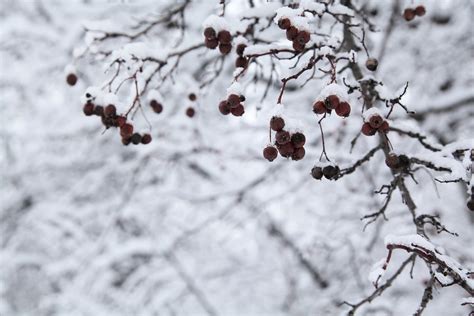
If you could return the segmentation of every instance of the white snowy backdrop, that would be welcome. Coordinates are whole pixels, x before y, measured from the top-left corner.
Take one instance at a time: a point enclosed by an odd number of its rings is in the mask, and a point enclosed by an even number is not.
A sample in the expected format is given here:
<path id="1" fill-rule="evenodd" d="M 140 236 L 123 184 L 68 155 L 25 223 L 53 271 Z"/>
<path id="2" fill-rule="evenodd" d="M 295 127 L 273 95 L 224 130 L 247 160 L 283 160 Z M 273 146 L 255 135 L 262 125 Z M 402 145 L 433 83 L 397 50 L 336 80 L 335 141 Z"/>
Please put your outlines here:
<path id="1" fill-rule="evenodd" d="M 161 73 L 150 80 L 150 91 L 143 92 L 143 114 L 139 109 L 133 120 L 136 129 L 153 135 L 151 145 L 123 146 L 116 130 L 105 130 L 98 117 L 85 117 L 82 111 L 85 92 L 91 86 L 101 87 L 115 75 L 112 60 L 138 54 L 138 61 L 127 59 L 113 87 L 142 67 L 140 87 L 156 66 L 145 58 L 163 58 L 203 42 L 203 23 L 212 14 L 220 15 L 224 6 L 217 1 L 110 1 L 0 0 L 0 177 L 0 315 L 346 315 L 352 310 L 357 315 L 413 315 L 419 308 L 431 282 L 432 295 L 422 315 L 468 315 L 472 309 L 474 254 L 474 213 L 465 206 L 473 187 L 472 170 L 474 123 L 473 5 L 470 0 L 392 1 L 352 0 L 352 5 L 366 12 L 376 32 L 366 32 L 365 44 L 380 66 L 374 74 L 365 69 L 365 51 L 356 53 L 364 77 L 383 82 L 383 92 L 397 97 L 410 82 L 402 103 L 416 114 L 410 115 L 397 106 L 390 118 L 393 129 L 388 134 L 394 151 L 411 156 L 413 176 L 407 175 L 403 182 L 416 205 L 416 215 L 437 215 L 447 231 L 437 232 L 435 226 L 422 224 L 424 237 L 419 241 L 413 213 L 396 187 L 385 211 L 370 224 L 360 218 L 383 209 L 386 195 L 373 193 L 396 179 L 386 164 L 382 149 L 353 172 L 334 181 L 312 179 L 311 170 L 321 157 L 322 139 L 312 105 L 331 77 L 320 71 L 302 87 L 309 75 L 289 83 L 283 97 L 284 110 L 276 109 L 282 79 L 307 65 L 305 57 L 292 70 L 293 61 L 257 58 L 240 81 L 240 92 L 246 95 L 245 114 L 241 117 L 222 116 L 216 108 L 236 76 L 234 52 L 224 58 L 202 46 L 181 57 L 175 70 L 172 57 Z M 249 55 L 290 45 L 272 17 L 290 1 L 226 0 L 225 19 L 236 32 L 255 20 L 257 36 L 247 43 Z M 379 145 L 379 137 L 360 136 L 351 152 L 351 142 L 361 129 L 363 101 L 358 90 L 349 95 L 353 113 L 345 120 L 333 114 L 323 122 L 327 155 L 345 169 Z M 280 158 L 268 163 L 261 154 L 268 141 L 268 118 L 279 110 L 293 128 L 306 134 L 306 156 L 300 162 Z M 344 35 L 342 27 L 327 15 L 309 20 L 313 42 L 340 43 Z M 459 283 L 436 262 L 428 262 L 404 249 L 419 246 L 426 250 L 433 245 L 453 270 L 463 267 Z M 183 4 L 186 9 L 138 38 L 118 36 L 98 42 L 99 37 L 116 32 L 133 35 Z M 377 285 L 390 285 L 379 293 L 373 283 L 381 270 L 373 265 L 387 257 L 390 242 L 406 248 L 394 249 L 386 271 Z M 118 96 L 118 112 L 125 112 L 135 96 L 134 84 L 127 80 Z M 424 4 L 427 14 L 408 23 L 402 17 L 404 8 Z M 164 110 L 158 115 L 147 106 L 152 88 L 159 91 Z M 344 88 L 342 77 L 352 86 L 359 83 L 341 63 L 336 83 Z M 77 69 L 78 83 L 73 87 L 66 85 L 64 69 Z M 358 15 L 338 2 L 329 4 L 334 11 Z M 190 105 L 197 111 L 192 119 L 184 114 Z M 318 1 L 301 1 L 301 6 L 310 7 Z M 188 93 L 197 93 L 197 101 L 189 101 Z M 376 296 L 361 305 L 375 290 Z M 376 105 L 386 114 L 385 105 Z M 328 62 L 317 66 L 326 69 Z"/>

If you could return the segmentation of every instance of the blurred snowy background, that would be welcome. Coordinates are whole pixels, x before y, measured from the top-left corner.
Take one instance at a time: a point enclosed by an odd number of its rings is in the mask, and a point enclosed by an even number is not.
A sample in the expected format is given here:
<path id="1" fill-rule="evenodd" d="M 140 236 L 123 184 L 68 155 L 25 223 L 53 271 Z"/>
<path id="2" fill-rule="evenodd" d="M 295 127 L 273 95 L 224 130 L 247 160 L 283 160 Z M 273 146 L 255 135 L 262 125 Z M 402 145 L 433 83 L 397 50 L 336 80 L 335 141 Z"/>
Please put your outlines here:
<path id="1" fill-rule="evenodd" d="M 107 64 L 91 58 L 74 59 L 74 51 L 84 46 L 84 26 L 122 25 L 148 14 L 155 14 L 180 1 L 0 0 L 0 245 L 0 315 L 247 315 L 251 316 L 302 315 L 345 315 L 350 308 L 341 302 L 358 302 L 374 291 L 368 276 L 373 264 L 387 255 L 383 239 L 388 234 L 416 234 L 409 212 L 396 191 L 387 210 L 388 222 L 381 218 L 366 228 L 360 218 L 381 208 L 383 197 L 372 193 L 391 179 L 382 154 L 352 175 L 337 181 L 316 181 L 308 174 L 320 153 L 320 133 L 313 117 L 305 114 L 325 82 L 313 82 L 310 86 L 285 93 L 285 100 L 308 138 L 306 159 L 296 162 L 279 159 L 270 164 L 260 157 L 269 130 L 256 113 L 257 107 L 274 104 L 280 87 L 275 83 L 264 102 L 260 98 L 266 83 L 257 83 L 246 91 L 246 113 L 242 119 L 222 117 L 216 108 L 231 80 L 233 60 L 224 66 L 224 74 L 200 92 L 195 76 L 214 52 L 201 51 L 183 58 L 174 82 L 162 87 L 164 111 L 161 115 L 148 114 L 154 140 L 149 146 L 122 146 L 116 133 L 104 132 L 98 120 L 83 116 L 80 98 L 88 86 L 101 84 Z M 366 5 L 380 32 L 370 34 L 369 48 L 381 62 L 377 77 L 394 92 L 411 82 L 404 104 L 422 114 L 418 120 L 407 120 L 403 110 L 394 114 L 403 122 L 429 132 L 433 141 L 442 144 L 474 137 L 473 1 L 467 0 L 423 1 L 428 13 L 421 19 L 408 23 L 401 18 L 402 9 L 414 1 L 358 1 L 353 2 Z M 460 184 L 438 184 L 428 172 L 416 174 L 419 184 L 408 182 L 420 213 L 438 214 L 447 228 L 460 236 L 431 233 L 432 241 L 467 268 L 473 270 L 474 214 L 466 209 L 466 188 Z M 425 262 L 417 260 L 410 279 L 409 266 L 383 295 L 358 310 L 359 315 L 412 315 L 419 305 L 428 274 Z M 343 121 L 332 117 L 325 127 L 329 149 L 342 162 L 350 150 L 350 141 L 360 128 L 361 119 Z M 467 315 L 470 308 L 460 304 L 466 293 L 459 287 L 436 288 L 424 315 Z M 218 1 L 193 1 L 185 19 L 191 30 L 178 45 L 186 46 L 202 41 L 202 23 L 209 14 L 220 12 Z M 157 31 L 143 40 L 155 41 L 158 47 L 170 44 L 178 31 Z M 74 87 L 66 86 L 64 67 L 74 63 L 80 79 Z M 391 141 L 408 153 L 419 150 L 417 143 L 394 135 Z M 227 9 L 231 18 L 245 13 L 248 1 L 236 0 Z M 194 119 L 183 114 L 190 103 L 186 96 L 191 92 L 199 94 Z M 362 139 L 357 144 L 352 155 L 360 156 L 373 147 L 373 139 Z M 389 275 L 410 255 L 404 251 L 394 252 Z M 147 129 L 137 116 L 137 125 Z M 387 37 L 389 22 L 394 25 Z"/>

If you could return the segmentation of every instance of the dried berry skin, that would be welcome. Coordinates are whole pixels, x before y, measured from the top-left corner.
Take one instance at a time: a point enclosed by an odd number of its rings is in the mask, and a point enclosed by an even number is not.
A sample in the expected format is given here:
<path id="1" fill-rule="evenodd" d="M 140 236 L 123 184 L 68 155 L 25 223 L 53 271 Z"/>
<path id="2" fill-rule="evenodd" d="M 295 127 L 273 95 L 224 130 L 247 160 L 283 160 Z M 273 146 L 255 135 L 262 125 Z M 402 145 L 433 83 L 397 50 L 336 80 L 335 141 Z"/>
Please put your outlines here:
<path id="1" fill-rule="evenodd" d="M 287 29 L 286 34 L 287 39 L 291 41 L 293 41 L 296 37 L 298 34 L 298 29 L 295 27 L 291 26 L 291 27 Z"/>
<path id="2" fill-rule="evenodd" d="M 143 135 L 141 139 L 141 143 L 145 145 L 150 143 L 152 140 L 152 138 L 150 134 L 147 133 Z"/>
<path id="3" fill-rule="evenodd" d="M 74 86 L 77 82 L 78 79 L 76 75 L 72 73 L 71 73 L 67 75 L 66 79 L 67 83 L 71 86 Z"/>
<path id="4" fill-rule="evenodd" d="M 375 129 L 377 129 L 383 124 L 384 120 L 380 115 L 376 114 L 371 116 L 370 115 L 369 122 L 370 126 Z"/>
<path id="5" fill-rule="evenodd" d="M 219 46 L 219 52 L 220 50 L 221 54 L 226 55 L 230 53 L 232 49 L 232 45 L 231 44 L 227 44 L 221 43 Z"/>
<path id="6" fill-rule="evenodd" d="M 233 108 L 231 108 L 231 113 L 235 116 L 242 116 L 245 112 L 245 110 L 242 104 L 239 104 L 237 107 Z"/>
<path id="7" fill-rule="evenodd" d="M 99 106 L 95 106 L 94 111 L 94 115 L 98 116 L 102 116 L 104 113 L 104 108 L 105 107 L 101 106 L 97 105 Z"/>
<path id="8" fill-rule="evenodd" d="M 293 161 L 294 160 L 297 161 L 303 159 L 305 155 L 305 151 L 304 147 L 298 147 L 300 148 L 295 148 L 294 152 L 291 157 Z"/>
<path id="9" fill-rule="evenodd" d="M 337 176 L 338 172 L 339 174 L 339 170 L 338 168 L 331 165 L 327 165 L 329 166 L 325 166 L 322 171 L 325 178 L 326 177 L 328 179 L 332 179 Z"/>
<path id="10" fill-rule="evenodd" d="M 217 35 L 216 36 L 216 31 L 211 27 L 207 27 L 204 31 L 204 35 L 206 38 L 207 39 L 215 39 Z"/>
<path id="11" fill-rule="evenodd" d="M 246 68 L 248 66 L 248 62 L 247 58 L 243 57 L 238 57 L 235 62 L 235 67 L 238 68 Z"/>
<path id="12" fill-rule="evenodd" d="M 115 105 L 111 104 L 110 104 L 106 106 L 104 110 L 104 115 L 107 117 L 112 117 L 116 115 L 116 109 Z"/>
<path id="13" fill-rule="evenodd" d="M 120 129 L 120 135 L 123 137 L 128 137 L 132 136 L 134 129 L 133 125 L 126 123 Z"/>
<path id="14" fill-rule="evenodd" d="M 186 115 L 191 118 L 194 117 L 195 113 L 195 109 L 192 107 L 188 107 L 186 110 Z"/>
<path id="15" fill-rule="evenodd" d="M 230 108 L 234 108 L 238 106 L 240 103 L 240 96 L 236 94 L 230 94 L 227 100 L 229 103 Z"/>
<path id="16" fill-rule="evenodd" d="M 367 136 L 371 136 L 375 135 L 376 131 L 376 129 L 372 128 L 370 124 L 368 123 L 364 123 L 362 126 L 361 130 L 362 134 L 366 135 Z"/>
<path id="17" fill-rule="evenodd" d="M 324 102 L 322 101 L 318 101 L 314 103 L 313 108 L 313 112 L 317 114 L 322 114 L 326 112 L 326 107 Z"/>
<path id="18" fill-rule="evenodd" d="M 163 108 L 162 104 L 155 100 L 151 100 L 150 102 L 150 106 L 153 110 L 154 112 L 158 114 L 162 112 Z"/>
<path id="19" fill-rule="evenodd" d="M 268 146 L 264 148 L 263 153 L 263 157 L 267 160 L 271 162 L 272 161 L 276 159 L 278 155 L 278 151 L 275 147 L 271 146 Z"/>
<path id="20" fill-rule="evenodd" d="M 242 56 L 243 56 L 244 51 L 246 47 L 246 45 L 244 44 L 239 44 L 238 46 L 237 44 L 236 51 L 237 55 Z"/>
<path id="21" fill-rule="evenodd" d="M 306 139 L 304 134 L 299 132 L 297 132 L 291 135 L 291 142 L 295 148 L 302 148 L 305 144 Z"/>
<path id="22" fill-rule="evenodd" d="M 270 121 L 270 127 L 272 130 L 277 132 L 282 130 L 284 128 L 285 124 L 285 122 L 283 118 L 277 116 L 273 116 Z"/>
<path id="23" fill-rule="evenodd" d="M 278 26 L 282 29 L 286 30 L 290 28 L 291 26 L 291 21 L 287 18 L 283 18 L 278 21 Z"/>
<path id="24" fill-rule="evenodd" d="M 317 180 L 318 180 L 322 179 L 323 175 L 323 172 L 321 167 L 316 167 L 316 166 L 312 168 L 311 173 L 312 177 Z"/>
<path id="25" fill-rule="evenodd" d="M 327 97 L 326 100 L 325 105 L 326 103 L 326 108 L 331 110 L 336 109 L 339 104 L 339 98 L 335 95 L 331 95 Z"/>
<path id="26" fill-rule="evenodd" d="M 389 130 L 389 123 L 386 121 L 384 121 L 378 129 L 378 131 L 379 131 L 383 133 L 387 133 Z"/>
<path id="27" fill-rule="evenodd" d="M 188 96 L 189 100 L 192 101 L 196 101 L 197 97 L 195 93 L 190 93 Z"/>
<path id="28" fill-rule="evenodd" d="M 135 133 L 130 137 L 130 141 L 135 145 L 137 145 L 141 143 L 141 139 L 142 137 L 139 133 Z"/>
<path id="29" fill-rule="evenodd" d="M 205 46 L 210 49 L 216 49 L 219 44 L 218 40 L 217 39 L 217 38 L 210 39 L 206 38 L 205 41 Z"/>
<path id="30" fill-rule="evenodd" d="M 393 169 L 397 169 L 399 166 L 399 162 L 400 164 L 399 158 L 396 154 L 392 153 L 391 153 L 389 154 L 388 154 L 385 160 L 386 165 L 390 168 Z"/>
<path id="31" fill-rule="evenodd" d="M 226 115 L 228 115 L 229 114 L 231 110 L 228 101 L 224 100 L 219 103 L 219 107 L 218 107 L 221 114 Z"/>
<path id="32" fill-rule="evenodd" d="M 374 58 L 368 58 L 366 62 L 366 68 L 371 71 L 376 71 L 376 70 L 378 66 L 378 60 Z"/>
<path id="33" fill-rule="evenodd" d="M 425 15 L 426 11 L 425 7 L 422 5 L 420 5 L 415 8 L 415 14 L 420 17 Z"/>
<path id="34" fill-rule="evenodd" d="M 335 111 L 337 115 L 343 117 L 347 117 L 350 115 L 351 109 L 350 105 L 346 102 L 340 102 L 338 106 L 336 107 Z"/>
<path id="35" fill-rule="evenodd" d="M 283 145 L 290 142 L 291 139 L 290 134 L 289 132 L 284 130 L 280 130 L 275 134 L 275 138 L 276 142 L 280 145 Z"/>
<path id="36" fill-rule="evenodd" d="M 303 45 L 304 45 L 309 42 L 310 38 L 310 34 L 306 31 L 302 30 L 303 31 L 299 31 L 297 37 L 296 36 L 296 41 Z"/>
<path id="37" fill-rule="evenodd" d="M 414 10 L 410 8 L 406 8 L 404 11 L 403 16 L 406 21 L 410 21 L 414 19 L 416 15 L 415 10 Z"/>
<path id="38" fill-rule="evenodd" d="M 90 116 L 94 114 L 94 105 L 93 103 L 87 102 L 83 107 L 83 112 L 86 116 Z"/>
<path id="39" fill-rule="evenodd" d="M 281 156 L 287 158 L 291 157 L 294 152 L 295 149 L 291 143 L 292 142 L 288 142 L 282 145 L 277 145 L 278 150 Z"/>
<path id="40" fill-rule="evenodd" d="M 225 30 L 222 30 L 217 34 L 217 38 L 220 43 L 223 44 L 229 44 L 231 42 L 232 38 L 232 37 L 229 31 Z"/>

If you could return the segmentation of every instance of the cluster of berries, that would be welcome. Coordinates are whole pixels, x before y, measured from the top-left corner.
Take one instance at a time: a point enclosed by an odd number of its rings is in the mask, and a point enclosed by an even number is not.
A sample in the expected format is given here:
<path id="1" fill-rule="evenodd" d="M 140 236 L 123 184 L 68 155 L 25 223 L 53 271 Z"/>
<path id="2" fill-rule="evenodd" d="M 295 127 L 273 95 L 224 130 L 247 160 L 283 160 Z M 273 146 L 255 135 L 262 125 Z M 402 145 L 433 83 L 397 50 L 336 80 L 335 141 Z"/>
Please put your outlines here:
<path id="1" fill-rule="evenodd" d="M 236 52 L 238 56 L 235 62 L 236 69 L 237 68 L 246 68 L 248 65 L 248 58 L 244 57 L 243 54 L 246 47 L 246 45 L 244 44 L 238 44 L 236 48 Z"/>
<path id="2" fill-rule="evenodd" d="M 333 110 L 335 110 L 336 114 L 342 117 L 348 117 L 351 111 L 351 106 L 346 102 L 340 102 L 339 98 L 335 95 L 329 95 L 324 101 L 320 100 L 316 101 L 313 105 L 313 112 L 317 114 L 329 113 Z"/>
<path id="3" fill-rule="evenodd" d="M 194 107 L 190 106 L 186 109 L 186 115 L 190 118 L 194 117 L 195 113 L 195 111 Z M 190 93 L 188 96 L 189 100 L 193 102 L 195 102 L 197 99 L 197 97 L 195 93 Z"/>
<path id="4" fill-rule="evenodd" d="M 68 85 L 73 86 L 77 83 L 78 78 L 76 74 L 72 73 L 69 73 L 66 77 L 66 83 L 67 81 Z"/>
<path id="5" fill-rule="evenodd" d="M 405 155 L 398 155 L 394 153 L 389 153 L 386 158 L 385 161 L 386 165 L 390 168 L 396 170 L 403 169 L 407 168 L 410 164 L 410 162 L 409 158 Z"/>
<path id="6" fill-rule="evenodd" d="M 155 113 L 160 114 L 163 110 L 163 105 L 161 103 L 154 99 L 152 99 L 149 104 L 152 109 Z"/>
<path id="7" fill-rule="evenodd" d="M 340 171 L 340 168 L 336 165 L 329 165 L 322 167 L 318 166 L 314 166 L 311 171 L 311 174 L 314 179 L 319 180 L 323 178 L 323 176 L 327 179 L 331 180 L 337 178 L 338 175 Z"/>
<path id="8" fill-rule="evenodd" d="M 204 31 L 205 41 L 205 46 L 210 49 L 214 49 L 218 47 L 221 54 L 225 55 L 231 52 L 232 47 L 231 40 L 232 42 L 232 37 L 230 32 L 226 30 L 222 30 L 217 33 L 215 29 L 211 27 L 207 27 Z"/>
<path id="9" fill-rule="evenodd" d="M 227 99 L 220 102 L 218 107 L 221 114 L 226 115 L 230 113 L 235 116 L 242 116 L 245 112 L 245 111 L 243 104 L 241 103 L 245 101 L 245 97 L 243 95 L 231 94 L 230 94 Z"/>
<path id="10" fill-rule="evenodd" d="M 417 16 L 421 17 L 421 16 L 425 15 L 426 11 L 425 7 L 423 5 L 419 5 L 414 9 L 410 8 L 406 8 L 404 11 L 403 16 L 406 21 L 410 21 L 414 19 Z"/>
<path id="11" fill-rule="evenodd" d="M 302 132 L 297 132 L 290 134 L 288 131 L 284 130 L 285 124 L 284 119 L 278 116 L 273 116 L 270 121 L 270 126 L 271 130 L 275 131 L 275 141 L 274 146 L 270 145 L 264 148 L 263 153 L 264 158 L 268 160 L 268 161 L 272 161 L 278 157 L 278 152 L 282 157 L 289 158 L 296 161 L 303 159 L 305 155 L 305 151 L 304 147 L 306 140 L 305 136 Z"/>
<path id="12" fill-rule="evenodd" d="M 90 116 L 95 115 L 100 117 L 103 124 L 107 129 L 111 127 L 116 127 L 120 128 L 120 135 L 122 138 L 122 142 L 125 146 L 131 143 L 136 145 L 141 143 L 142 144 L 149 144 L 152 139 L 150 134 L 141 134 L 134 132 L 134 128 L 132 124 L 127 122 L 127 118 L 121 115 L 117 115 L 117 111 L 115 105 L 110 104 L 105 107 L 98 105 L 96 105 L 91 101 L 89 99 L 83 107 L 83 111 L 86 116 Z"/>
<path id="13" fill-rule="evenodd" d="M 293 49 L 299 52 L 303 51 L 305 49 L 305 45 L 309 42 L 310 38 L 310 33 L 304 30 L 298 30 L 298 28 L 292 25 L 290 20 L 287 18 L 283 18 L 278 21 L 278 25 L 281 29 L 286 30 L 286 35 L 287 39 L 293 42 Z"/>
<path id="14" fill-rule="evenodd" d="M 381 116 L 378 114 L 373 114 L 368 118 L 362 126 L 361 131 L 364 135 L 368 136 L 372 136 L 376 134 L 377 131 L 384 133 L 387 133 L 389 130 L 389 125 L 387 121 Z"/>

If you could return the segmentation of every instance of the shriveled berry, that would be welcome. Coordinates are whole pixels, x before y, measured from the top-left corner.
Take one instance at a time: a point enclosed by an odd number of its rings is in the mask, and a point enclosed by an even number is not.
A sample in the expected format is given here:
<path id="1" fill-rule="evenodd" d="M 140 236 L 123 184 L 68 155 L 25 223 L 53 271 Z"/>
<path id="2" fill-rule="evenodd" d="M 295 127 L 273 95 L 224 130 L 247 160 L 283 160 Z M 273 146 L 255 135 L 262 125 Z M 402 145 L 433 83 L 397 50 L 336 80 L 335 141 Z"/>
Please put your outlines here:
<path id="1" fill-rule="evenodd" d="M 327 97 L 325 101 L 326 107 L 326 108 L 331 110 L 336 109 L 339 104 L 339 98 L 335 95 L 331 95 Z"/>
<path id="2" fill-rule="evenodd" d="M 410 21 L 414 19 L 416 15 L 415 10 L 414 10 L 410 8 L 406 8 L 404 11 L 403 16 L 406 21 Z"/>
<path id="3" fill-rule="evenodd" d="M 297 161 L 303 159 L 305 155 L 305 151 L 304 147 L 298 147 L 300 148 L 295 148 L 293 153 L 291 157 L 293 161 L 294 160 Z"/>
<path id="4" fill-rule="evenodd" d="M 218 107 L 221 114 L 226 115 L 228 115 L 230 112 L 231 111 L 230 106 L 228 101 L 224 100 L 219 103 L 219 107 Z"/>
<path id="5" fill-rule="evenodd" d="M 322 179 L 323 175 L 323 172 L 321 167 L 318 167 L 316 166 L 312 168 L 311 173 L 312 177 L 317 180 L 318 180 Z"/>
<path id="6" fill-rule="evenodd" d="M 150 134 L 146 133 L 141 137 L 141 143 L 145 145 L 150 143 L 152 140 L 152 138 Z"/>
<path id="7" fill-rule="evenodd" d="M 326 112 L 326 106 L 324 102 L 322 101 L 318 101 L 313 104 L 313 112 L 317 114 L 322 114 Z"/>
<path id="8" fill-rule="evenodd" d="M 393 153 L 389 153 L 386 158 L 385 161 L 386 165 L 390 168 L 392 169 L 396 169 L 399 167 L 399 163 L 400 163 L 398 155 L 397 155 Z"/>
<path id="9" fill-rule="evenodd" d="M 221 54 L 226 55 L 231 52 L 232 46 L 231 44 L 226 44 L 228 43 L 224 44 L 223 43 L 219 44 L 219 52 L 220 50 Z"/>
<path id="10" fill-rule="evenodd" d="M 301 43 L 295 40 L 294 40 L 292 44 L 293 49 L 298 52 L 300 52 L 304 50 L 305 46 L 305 44 L 301 44 Z"/>
<path id="11" fill-rule="evenodd" d="M 155 100 L 151 100 L 150 102 L 150 106 L 153 110 L 154 112 L 159 114 L 160 113 L 163 111 L 163 107 L 162 104 Z"/>
<path id="12" fill-rule="evenodd" d="M 377 129 L 383 124 L 384 120 L 380 115 L 376 114 L 372 115 L 371 115 L 369 119 L 369 123 L 372 128 Z"/>
<path id="13" fill-rule="evenodd" d="M 378 66 L 378 60 L 374 58 L 368 58 L 366 62 L 366 68 L 371 71 L 376 71 L 376 70 Z"/>
<path id="14" fill-rule="evenodd" d="M 223 44 L 229 44 L 231 41 L 232 37 L 229 31 L 225 30 L 221 30 L 217 35 L 217 38 L 220 43 Z"/>
<path id="15" fill-rule="evenodd" d="M 292 142 L 288 142 L 282 145 L 277 145 L 278 150 L 281 156 L 287 158 L 291 157 L 294 152 L 295 149 L 291 143 Z"/>
<path id="16" fill-rule="evenodd" d="M 299 31 L 296 37 L 296 41 L 303 45 L 304 45 L 309 42 L 310 38 L 310 34 L 306 31 L 302 30 L 303 31 Z"/>
<path id="17" fill-rule="evenodd" d="M 240 96 L 236 94 L 230 94 L 228 97 L 227 101 L 229 102 L 230 108 L 234 108 L 238 106 L 240 103 Z"/>
<path id="18" fill-rule="evenodd" d="M 99 105 L 98 105 L 94 107 L 94 115 L 98 116 L 102 116 L 104 113 L 104 107 Z"/>
<path id="19" fill-rule="evenodd" d="M 245 112 L 245 110 L 242 104 L 239 104 L 237 107 L 233 108 L 231 108 L 231 113 L 235 116 L 242 116 Z"/>
<path id="20" fill-rule="evenodd" d="M 287 18 L 283 18 L 278 21 L 278 26 L 282 29 L 286 30 L 290 28 L 291 26 L 291 21 Z"/>
<path id="21" fill-rule="evenodd" d="M 298 34 L 298 29 L 296 27 L 292 26 L 286 30 L 286 36 L 288 40 L 293 41 L 296 37 Z"/>
<path id="22" fill-rule="evenodd" d="M 335 110 L 336 114 L 342 117 L 348 117 L 351 111 L 351 109 L 350 105 L 346 102 L 340 102 L 338 106 L 337 106 Z"/>
<path id="23" fill-rule="evenodd" d="M 236 52 L 238 54 L 236 55 L 243 56 L 244 51 L 247 46 L 246 44 L 238 44 L 236 48 Z"/>
<path id="24" fill-rule="evenodd" d="M 370 124 L 368 123 L 364 123 L 362 126 L 361 131 L 364 135 L 369 136 L 375 135 L 376 131 L 376 129 L 372 128 Z"/>
<path id="25" fill-rule="evenodd" d="M 420 5 L 415 8 L 415 14 L 420 17 L 425 15 L 426 11 L 425 7 L 422 5 Z"/>
<path id="26" fill-rule="evenodd" d="M 208 39 L 215 39 L 217 35 L 216 36 L 216 32 L 213 27 L 209 27 L 205 28 L 204 32 L 204 36 Z"/>
<path id="27" fill-rule="evenodd" d="M 275 147 L 271 146 L 266 146 L 263 151 L 263 155 L 265 159 L 271 162 L 272 161 L 277 158 L 278 154 L 278 150 Z"/>
<path id="28" fill-rule="evenodd" d="M 235 67 L 240 68 L 246 68 L 248 66 L 248 62 L 247 58 L 243 57 L 238 57 L 235 62 Z"/>
<path id="29" fill-rule="evenodd" d="M 87 102 L 83 107 L 83 111 L 86 116 L 90 116 L 94 114 L 94 104 L 90 102 Z"/>
<path id="30" fill-rule="evenodd" d="M 304 146 L 305 144 L 306 139 L 304 134 L 300 132 L 296 132 L 291 135 L 291 142 L 295 148 L 300 148 Z"/>
<path id="31" fill-rule="evenodd" d="M 219 44 L 218 40 L 216 39 L 218 38 L 214 38 L 210 39 L 206 38 L 205 41 L 205 46 L 210 49 L 216 49 Z"/>
<path id="32" fill-rule="evenodd" d="M 137 145 L 141 143 L 142 136 L 138 133 L 134 133 L 130 138 L 130 140 L 133 144 Z"/>
<path id="33" fill-rule="evenodd" d="M 325 178 L 326 177 L 328 179 L 332 179 L 337 176 L 339 172 L 339 168 L 331 165 L 327 165 L 329 166 L 325 166 L 322 171 Z"/>
<path id="34" fill-rule="evenodd" d="M 285 123 L 284 119 L 278 116 L 273 116 L 270 121 L 270 128 L 273 130 L 277 132 L 282 130 L 284 128 L 285 124 Z"/>
<path id="35" fill-rule="evenodd" d="M 115 105 L 111 104 L 110 104 L 106 106 L 104 110 L 104 115 L 107 117 L 114 117 L 116 114 L 116 109 Z"/>
<path id="36" fill-rule="evenodd" d="M 120 135 L 123 137 L 128 137 L 132 136 L 134 129 L 133 125 L 129 124 L 130 123 L 125 123 L 120 129 Z"/>
<path id="37" fill-rule="evenodd" d="M 278 144 L 283 145 L 291 141 L 291 137 L 289 132 L 284 130 L 279 130 L 275 135 L 275 139 Z"/>
<path id="38" fill-rule="evenodd" d="M 195 93 L 190 93 L 188 96 L 189 100 L 192 101 L 196 101 L 197 97 Z"/>
<path id="39" fill-rule="evenodd" d="M 191 118 L 194 117 L 195 113 L 195 109 L 192 107 L 188 107 L 186 110 L 186 115 Z"/>
<path id="40" fill-rule="evenodd" d="M 77 82 L 78 79 L 76 75 L 72 73 L 71 73 L 67 75 L 66 79 L 67 83 L 71 86 L 74 86 Z"/>

